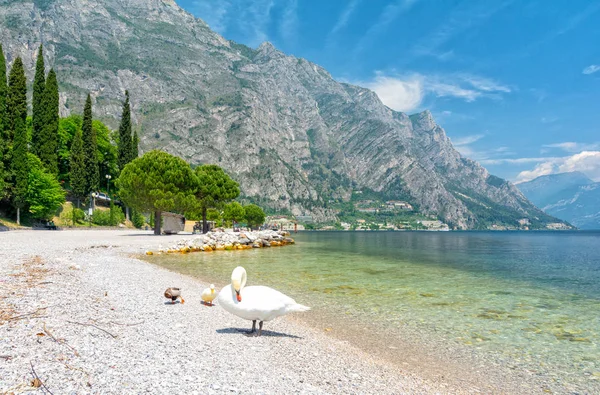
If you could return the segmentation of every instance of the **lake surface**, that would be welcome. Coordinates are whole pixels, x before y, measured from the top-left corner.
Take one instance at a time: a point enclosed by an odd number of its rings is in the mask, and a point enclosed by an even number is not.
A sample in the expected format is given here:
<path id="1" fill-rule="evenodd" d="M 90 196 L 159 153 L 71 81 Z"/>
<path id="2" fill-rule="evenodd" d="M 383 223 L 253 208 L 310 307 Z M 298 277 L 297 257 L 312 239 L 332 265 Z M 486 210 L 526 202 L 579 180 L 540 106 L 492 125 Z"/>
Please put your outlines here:
<path id="1" fill-rule="evenodd" d="M 242 264 L 248 271 L 248 285 L 262 284 L 274 287 L 330 317 L 344 316 L 389 335 L 400 327 L 408 327 L 500 358 L 547 379 L 577 384 L 578 388 L 596 387 L 600 382 L 600 232 L 305 232 L 293 235 L 297 242 L 295 246 L 257 250 L 156 256 L 149 260 L 171 269 L 212 281 L 221 286 L 228 283 L 233 268 Z"/>

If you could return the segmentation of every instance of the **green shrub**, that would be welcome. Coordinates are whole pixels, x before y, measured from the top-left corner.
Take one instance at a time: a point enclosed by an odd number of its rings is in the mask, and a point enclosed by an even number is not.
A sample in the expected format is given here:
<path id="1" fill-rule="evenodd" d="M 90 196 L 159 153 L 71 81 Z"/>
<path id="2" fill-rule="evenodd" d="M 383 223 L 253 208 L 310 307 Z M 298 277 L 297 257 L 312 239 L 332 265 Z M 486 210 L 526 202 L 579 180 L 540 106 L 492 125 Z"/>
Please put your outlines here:
<path id="1" fill-rule="evenodd" d="M 93 211 L 92 218 L 92 223 L 101 226 L 116 226 L 122 223 L 125 219 L 122 209 L 118 206 L 111 205 L 110 210 L 101 210 L 97 209 Z"/>
<path id="2" fill-rule="evenodd" d="M 92 215 L 92 223 L 101 226 L 111 226 L 111 220 L 110 211 L 106 210 L 103 210 L 95 209 Z"/>
<path id="3" fill-rule="evenodd" d="M 85 219 L 85 213 L 82 209 L 78 208 L 74 208 L 72 211 L 72 221 L 74 224 L 83 223 Z"/>
<path id="4" fill-rule="evenodd" d="M 132 222 L 135 227 L 139 229 L 143 227 L 145 225 L 146 221 L 144 215 L 136 210 L 132 210 Z"/>

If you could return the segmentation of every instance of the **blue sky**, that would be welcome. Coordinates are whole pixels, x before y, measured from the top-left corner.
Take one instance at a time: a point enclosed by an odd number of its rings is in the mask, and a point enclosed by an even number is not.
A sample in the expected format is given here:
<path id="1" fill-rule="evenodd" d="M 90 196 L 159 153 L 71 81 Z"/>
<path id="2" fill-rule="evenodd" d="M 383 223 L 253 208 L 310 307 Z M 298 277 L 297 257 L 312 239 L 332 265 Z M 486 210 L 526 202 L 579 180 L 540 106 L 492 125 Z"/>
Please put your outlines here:
<path id="1" fill-rule="evenodd" d="M 578 170 L 600 182 L 600 0 L 530 0 L 459 1 L 449 0 L 177 0 L 178 4 L 207 23 L 226 38 L 254 47 L 265 41 L 270 41 L 285 53 L 305 58 L 326 68 L 335 78 L 373 89 L 388 107 L 409 113 L 429 109 L 463 155 L 478 161 L 495 174 L 516 182 L 531 179 L 539 175 Z"/>

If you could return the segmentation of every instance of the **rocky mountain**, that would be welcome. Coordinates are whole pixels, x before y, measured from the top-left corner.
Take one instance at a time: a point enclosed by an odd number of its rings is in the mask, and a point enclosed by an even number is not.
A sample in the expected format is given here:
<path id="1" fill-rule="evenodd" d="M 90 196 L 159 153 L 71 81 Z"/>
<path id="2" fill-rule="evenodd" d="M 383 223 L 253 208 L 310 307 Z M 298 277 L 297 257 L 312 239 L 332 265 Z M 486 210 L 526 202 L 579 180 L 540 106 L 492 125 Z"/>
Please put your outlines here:
<path id="1" fill-rule="evenodd" d="M 267 42 L 255 50 L 227 40 L 215 33 L 202 21 L 185 12 L 171 0 L 0 0 L 0 34 L 9 61 L 22 55 L 32 77 L 37 47 L 43 41 L 49 66 L 54 66 L 60 79 L 62 113 L 81 112 L 86 92 L 93 94 L 95 115 L 115 127 L 126 88 L 130 91 L 135 122 L 141 127 L 141 145 L 144 150 L 159 148 L 180 156 L 194 164 L 210 162 L 219 164 L 236 177 L 246 198 L 279 211 L 312 215 L 322 221 L 335 219 L 334 202 L 348 200 L 354 190 L 368 189 L 378 193 L 383 197 L 407 200 L 425 214 L 435 216 L 457 228 L 484 228 L 493 223 L 516 224 L 519 218 L 529 218 L 534 225 L 541 227 L 556 220 L 537 209 L 512 184 L 490 174 L 478 164 L 461 156 L 428 111 L 410 116 L 387 108 L 371 90 L 335 81 L 326 70 L 306 60 L 286 55 Z"/>
<path id="2" fill-rule="evenodd" d="M 581 229 L 600 229 L 600 183 L 596 183 L 580 172 L 570 172 L 551 175 L 541 176 L 531 181 L 519 184 L 518 188 L 535 204 L 540 207 L 547 213 L 561 219 L 565 220 Z"/>

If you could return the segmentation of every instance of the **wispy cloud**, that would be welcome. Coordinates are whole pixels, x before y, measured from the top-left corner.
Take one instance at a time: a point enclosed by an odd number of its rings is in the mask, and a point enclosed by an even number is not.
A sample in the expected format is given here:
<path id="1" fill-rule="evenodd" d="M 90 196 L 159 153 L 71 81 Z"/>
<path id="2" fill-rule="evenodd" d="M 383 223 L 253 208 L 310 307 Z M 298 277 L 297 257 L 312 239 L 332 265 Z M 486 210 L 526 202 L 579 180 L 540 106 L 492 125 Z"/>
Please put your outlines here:
<path id="1" fill-rule="evenodd" d="M 418 0 L 398 0 L 393 3 L 386 6 L 380 14 L 376 23 L 371 26 L 355 46 L 354 57 L 358 57 L 364 50 L 368 44 L 378 36 L 383 33 L 388 26 L 400 15 L 404 12 L 408 11 Z"/>
<path id="2" fill-rule="evenodd" d="M 457 35 L 472 28 L 476 27 L 482 24 L 491 17 L 514 1 L 510 0 L 509 1 L 495 2 L 491 5 L 487 2 L 465 2 L 457 7 L 448 15 L 446 23 L 440 26 L 415 44 L 412 50 L 413 55 L 418 56 L 431 56 L 443 60 L 447 59 L 454 55 L 452 50 L 444 50 L 441 48 Z"/>
<path id="3" fill-rule="evenodd" d="M 197 17 L 205 21 L 212 29 L 221 34 L 224 34 L 227 30 L 228 19 L 229 11 L 232 5 L 230 1 L 224 0 L 217 2 L 209 2 L 205 0 L 196 0 L 191 2 L 191 12 Z"/>
<path id="4" fill-rule="evenodd" d="M 550 32 L 539 40 L 532 43 L 526 47 L 524 51 L 520 52 L 520 55 L 525 56 L 530 56 L 533 50 L 550 42 L 558 37 L 563 35 L 575 29 L 583 22 L 600 10 L 600 2 L 596 2 L 590 4 L 586 7 L 570 17 L 564 24 L 553 29 L 549 29 Z"/>
<path id="5" fill-rule="evenodd" d="M 452 143 L 456 150 L 464 157 L 480 162 L 487 160 L 491 158 L 501 157 L 513 154 L 508 147 L 504 146 L 489 149 L 480 149 L 473 146 L 473 145 L 481 140 L 485 137 L 485 134 L 475 134 L 455 138 L 451 138 Z"/>
<path id="6" fill-rule="evenodd" d="M 330 37 L 336 34 L 341 30 L 346 27 L 349 21 L 351 16 L 355 10 L 362 0 L 351 0 L 350 2 L 342 12 L 339 17 L 336 23 L 329 33 L 329 37 Z"/>
<path id="7" fill-rule="evenodd" d="M 482 134 L 477 134 L 473 135 L 465 136 L 453 139 L 452 138 L 452 142 L 455 147 L 460 146 L 468 145 L 476 142 L 482 139 L 486 135 Z"/>
<path id="8" fill-rule="evenodd" d="M 526 170 L 521 172 L 517 175 L 516 182 L 519 183 L 529 181 L 543 175 L 555 174 L 569 172 L 580 171 L 595 181 L 600 181 L 600 151 L 583 151 L 570 156 L 562 157 L 542 158 L 545 160 L 539 162 L 532 170 Z"/>
<path id="9" fill-rule="evenodd" d="M 600 143 L 588 143 L 566 142 L 562 142 L 560 143 L 546 144 L 541 147 L 546 148 L 553 148 L 560 149 L 567 152 L 572 153 L 586 151 L 595 150 L 600 149 Z"/>
<path id="10" fill-rule="evenodd" d="M 357 84 L 375 91 L 384 104 L 397 111 L 409 112 L 418 109 L 427 95 L 432 95 L 436 97 L 448 97 L 457 98 L 471 103 L 481 97 L 497 97 L 500 93 L 511 93 L 511 88 L 487 78 L 466 74 L 432 75 L 425 75 L 417 73 L 406 75 L 387 75 L 381 72 L 377 72 L 371 81 L 356 82 Z"/>
<path id="11" fill-rule="evenodd" d="M 248 39 L 247 43 L 251 46 L 257 46 L 261 43 L 269 39 L 267 29 L 271 20 L 271 11 L 275 4 L 275 0 L 254 0 L 250 2 L 238 0 L 221 0 L 217 1 L 205 0 L 195 0 L 191 2 L 191 9 L 193 14 L 207 22 L 211 28 L 221 34 L 223 34 L 230 30 L 236 30 L 243 33 Z M 283 18 L 286 27 L 282 27 L 282 31 L 291 32 L 293 28 L 293 18 L 287 19 Z M 295 3 L 297 0 L 290 0 Z M 289 16 L 293 16 L 292 12 Z"/>
<path id="12" fill-rule="evenodd" d="M 283 12 L 282 18 L 279 27 L 279 32 L 281 37 L 288 42 L 292 42 L 296 40 L 298 28 L 298 16 L 297 12 L 298 4 L 298 0 L 289 0 Z"/>
<path id="13" fill-rule="evenodd" d="M 591 65 L 583 69 L 582 73 L 586 75 L 589 75 L 597 72 L 600 71 L 600 65 L 594 65 Z"/>
<path id="14" fill-rule="evenodd" d="M 539 121 L 545 124 L 553 123 L 558 121 L 559 119 L 558 117 L 554 116 L 551 116 L 547 117 L 542 117 Z"/>
<path id="15" fill-rule="evenodd" d="M 486 165 L 514 164 L 538 163 L 553 160 L 561 158 L 547 157 L 525 157 L 521 158 L 502 158 L 486 159 L 481 161 L 481 164 Z"/>

